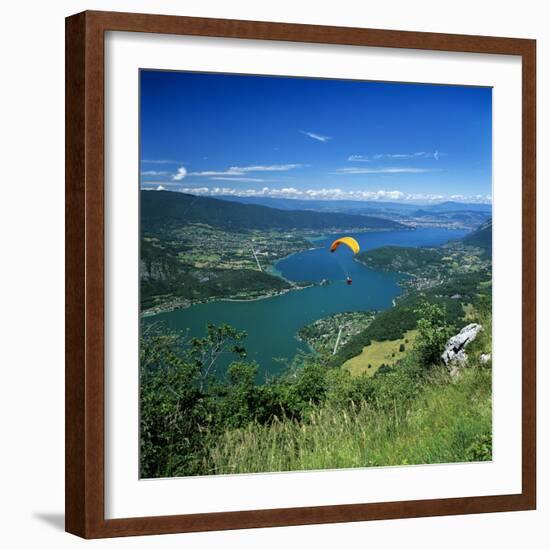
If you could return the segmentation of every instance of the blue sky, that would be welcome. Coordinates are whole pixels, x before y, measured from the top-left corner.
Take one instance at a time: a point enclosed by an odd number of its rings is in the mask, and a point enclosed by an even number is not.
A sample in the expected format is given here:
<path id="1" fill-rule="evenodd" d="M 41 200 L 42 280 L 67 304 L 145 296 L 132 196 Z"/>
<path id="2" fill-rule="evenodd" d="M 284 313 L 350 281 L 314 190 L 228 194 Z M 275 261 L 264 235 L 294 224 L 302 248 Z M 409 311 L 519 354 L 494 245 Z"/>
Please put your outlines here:
<path id="1" fill-rule="evenodd" d="M 295 198 L 416 201 L 429 202 L 452 199 L 465 201 L 491 202 L 491 161 L 492 91 L 488 88 L 296 78 L 175 72 L 141 71 L 141 126 L 140 179 L 142 189 L 163 189 L 209 195 L 257 195 Z"/>

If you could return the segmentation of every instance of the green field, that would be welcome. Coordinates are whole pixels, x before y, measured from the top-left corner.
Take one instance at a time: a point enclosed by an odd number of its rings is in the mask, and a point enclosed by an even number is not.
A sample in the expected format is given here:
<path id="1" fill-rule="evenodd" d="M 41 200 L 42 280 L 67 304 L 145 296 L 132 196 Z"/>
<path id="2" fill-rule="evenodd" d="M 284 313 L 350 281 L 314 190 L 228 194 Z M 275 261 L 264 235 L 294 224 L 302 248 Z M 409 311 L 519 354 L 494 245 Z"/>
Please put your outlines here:
<path id="1" fill-rule="evenodd" d="M 410 349 L 418 333 L 418 330 L 410 330 L 405 333 L 404 337 L 396 340 L 378 341 L 372 341 L 370 345 L 364 347 L 362 352 L 357 356 L 350 359 L 343 364 L 343 368 L 349 370 L 352 375 L 355 376 L 365 373 L 370 376 L 374 375 L 379 368 L 383 364 L 390 366 L 394 364 L 405 355 L 408 349 Z M 402 343 L 405 349 L 399 352 Z"/>

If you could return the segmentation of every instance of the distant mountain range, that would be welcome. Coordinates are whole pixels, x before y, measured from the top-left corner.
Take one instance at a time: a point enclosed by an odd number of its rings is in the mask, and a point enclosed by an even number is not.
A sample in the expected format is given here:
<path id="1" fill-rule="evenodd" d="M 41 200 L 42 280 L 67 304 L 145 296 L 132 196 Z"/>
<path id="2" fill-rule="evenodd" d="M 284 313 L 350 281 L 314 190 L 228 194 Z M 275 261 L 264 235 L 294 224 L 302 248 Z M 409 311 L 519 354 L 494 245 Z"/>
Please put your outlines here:
<path id="1" fill-rule="evenodd" d="M 476 211 L 472 210 L 446 211 L 439 212 L 435 211 L 419 210 L 409 215 L 400 216 L 399 219 L 428 223 L 432 223 L 436 224 L 445 222 L 459 224 L 472 229 L 476 228 L 485 221 L 491 217 L 491 212 Z"/>
<path id="2" fill-rule="evenodd" d="M 220 195 L 219 198 L 228 201 L 267 206 L 273 208 L 288 210 L 303 210 L 345 212 L 390 212 L 412 214 L 419 212 L 443 213 L 454 212 L 462 212 L 466 211 L 492 213 L 492 205 L 481 203 L 465 203 L 450 201 L 425 205 L 401 202 L 371 201 L 336 200 L 310 200 L 264 197 L 244 197 L 224 195 Z"/>
<path id="3" fill-rule="evenodd" d="M 480 203 L 463 203 L 451 201 L 447 201 L 445 202 L 432 204 L 422 207 L 422 210 L 434 212 L 454 212 L 471 211 L 491 213 L 492 211 L 492 204 Z"/>
<path id="4" fill-rule="evenodd" d="M 338 200 L 296 199 L 254 196 L 246 197 L 227 195 L 221 195 L 217 198 L 224 200 L 246 204 L 253 204 L 267 206 L 273 208 L 288 210 L 303 210 L 324 211 L 341 212 L 364 211 L 378 211 L 383 210 L 409 212 L 418 209 L 420 205 L 392 202 L 368 201 Z"/>
<path id="5" fill-rule="evenodd" d="M 229 231 L 238 231 L 254 229 L 266 230 L 275 229 L 283 230 L 300 229 L 326 230 L 331 228 L 384 229 L 404 229 L 408 227 L 395 221 L 378 217 L 339 212 L 285 209 L 276 208 L 255 204 L 244 204 L 239 201 L 232 201 L 168 191 L 141 191 L 141 219 L 142 229 L 146 231 L 155 231 L 171 225 L 195 223 L 204 223 Z"/>

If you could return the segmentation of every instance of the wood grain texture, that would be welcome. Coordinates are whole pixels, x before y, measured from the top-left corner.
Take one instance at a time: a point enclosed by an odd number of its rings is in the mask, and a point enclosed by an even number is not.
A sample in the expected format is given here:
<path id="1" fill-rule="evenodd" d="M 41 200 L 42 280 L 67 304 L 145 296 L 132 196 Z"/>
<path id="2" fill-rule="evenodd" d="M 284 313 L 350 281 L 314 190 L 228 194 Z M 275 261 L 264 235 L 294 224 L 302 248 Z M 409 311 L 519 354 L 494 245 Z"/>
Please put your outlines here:
<path id="1" fill-rule="evenodd" d="M 85 88 L 84 67 L 84 16 L 80 14 L 66 21 L 66 41 L 68 46 L 66 52 L 66 118 L 65 231 L 66 246 L 65 251 L 65 309 L 65 361 L 66 367 L 65 385 L 65 455 L 66 469 L 65 492 L 65 521 L 67 530 L 80 535 L 84 535 L 85 501 L 85 487 L 83 473 L 86 465 L 84 449 L 84 421 L 86 408 L 84 347 L 85 343 L 84 296 L 85 267 L 84 252 L 84 176 L 85 142 L 84 92 Z"/>
<path id="2" fill-rule="evenodd" d="M 522 342 L 523 355 L 522 360 L 522 493 L 529 502 L 532 509 L 536 508 L 536 43 L 532 40 L 522 58 L 522 191 L 523 196 L 522 211 Z"/>
<path id="3" fill-rule="evenodd" d="M 105 12 L 85 12 L 66 19 L 66 530 L 81 537 L 90 538 L 358 521 L 534 509 L 536 505 L 536 306 L 536 200 L 535 196 L 536 160 L 535 120 L 536 110 L 536 58 L 534 41 L 521 39 L 243 21 Z M 262 510 L 105 520 L 104 515 L 104 91 L 104 34 L 107 30 L 348 45 L 516 55 L 522 56 L 523 86 L 523 376 L 522 494 L 445 499 Z"/>

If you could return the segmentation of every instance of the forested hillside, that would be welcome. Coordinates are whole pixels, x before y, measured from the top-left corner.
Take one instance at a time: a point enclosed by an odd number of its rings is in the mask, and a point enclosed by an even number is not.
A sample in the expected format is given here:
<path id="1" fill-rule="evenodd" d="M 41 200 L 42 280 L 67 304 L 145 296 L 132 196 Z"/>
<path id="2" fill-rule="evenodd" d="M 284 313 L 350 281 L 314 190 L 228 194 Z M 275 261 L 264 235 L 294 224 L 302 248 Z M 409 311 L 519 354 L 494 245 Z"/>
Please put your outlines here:
<path id="1" fill-rule="evenodd" d="M 143 231 L 155 232 L 167 226 L 202 223 L 228 231 L 241 231 L 254 229 L 265 230 L 279 230 L 302 229 L 324 230 L 335 228 L 378 229 L 376 230 L 407 228 L 398 222 L 376 217 L 331 212 L 323 213 L 306 210 L 283 210 L 252 204 L 248 204 L 167 191 L 141 191 L 141 222 Z"/>
<path id="2" fill-rule="evenodd" d="M 456 330 L 464 318 L 466 309 L 491 298 L 492 284 L 491 261 L 487 254 L 486 244 L 491 242 L 492 226 L 490 221 L 459 241 L 451 242 L 437 248 L 412 248 L 389 246 L 367 251 L 358 255 L 357 260 L 372 268 L 389 271 L 405 272 L 411 276 L 402 281 L 406 293 L 396 303 L 395 307 L 379 313 L 368 327 L 352 338 L 330 360 L 332 365 L 340 364 L 360 354 L 365 346 L 370 345 L 374 341 L 396 340 L 415 327 L 419 319 L 418 308 L 421 303 L 426 302 L 440 306 L 445 312 L 445 322 Z"/>
<path id="3" fill-rule="evenodd" d="M 433 248 L 416 248 L 392 246 L 387 246 L 360 253 L 357 257 L 357 260 L 374 269 L 380 269 L 386 271 L 396 271 L 405 272 L 414 270 L 432 263 L 440 261 L 443 254 L 440 250 Z"/>
<path id="4" fill-rule="evenodd" d="M 492 218 L 479 227 L 477 230 L 463 238 L 463 242 L 468 245 L 477 247 L 482 248 L 485 252 L 486 256 L 490 256 L 492 253 Z"/>
<path id="5" fill-rule="evenodd" d="M 217 298 L 230 298 L 246 299 L 272 295 L 304 285 L 291 283 L 271 273 L 270 269 L 278 259 L 313 246 L 308 237 L 327 231 L 400 229 L 406 227 L 393 221 L 369 216 L 294 210 L 283 210 L 167 191 L 141 191 L 141 311 L 156 311 L 186 306 L 193 302 Z"/>

